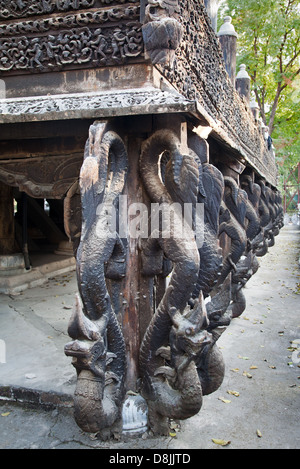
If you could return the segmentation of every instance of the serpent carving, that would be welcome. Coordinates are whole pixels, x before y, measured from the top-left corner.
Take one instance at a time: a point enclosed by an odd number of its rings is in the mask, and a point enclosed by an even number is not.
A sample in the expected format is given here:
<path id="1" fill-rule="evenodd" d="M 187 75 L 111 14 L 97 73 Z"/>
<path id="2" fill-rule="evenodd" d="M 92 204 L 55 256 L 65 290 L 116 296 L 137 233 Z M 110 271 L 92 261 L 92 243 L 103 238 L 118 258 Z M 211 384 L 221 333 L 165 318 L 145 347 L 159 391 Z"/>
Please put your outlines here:
<path id="1" fill-rule="evenodd" d="M 122 244 L 117 232 L 112 229 L 110 223 L 113 207 L 117 207 L 118 197 L 124 188 L 127 166 L 127 154 L 121 138 L 114 132 L 107 129 L 106 124 L 96 122 L 90 128 L 90 134 L 86 145 L 83 163 L 80 174 L 80 185 L 82 209 L 82 223 L 81 238 L 77 253 L 77 276 L 79 293 L 82 300 L 82 306 L 79 296 L 76 300 L 74 311 L 69 325 L 68 332 L 73 341 L 65 346 L 65 354 L 74 357 L 73 362 L 77 372 L 77 382 L 74 400 L 75 420 L 82 429 L 89 432 L 98 432 L 105 438 L 120 430 L 120 410 L 124 396 L 125 358 L 125 344 L 111 301 L 106 285 L 105 277 L 108 271 L 115 278 L 125 276 L 125 260 L 122 256 Z"/>
<path id="2" fill-rule="evenodd" d="M 140 345 L 138 389 L 147 402 L 149 426 L 155 434 L 169 434 L 169 419 L 185 419 L 194 415 L 201 409 L 203 397 L 217 390 L 223 381 L 225 370 L 223 358 L 216 341 L 233 319 L 244 311 L 246 305 L 243 287 L 259 266 L 257 256 L 263 255 L 272 244 L 283 222 L 283 214 L 280 196 L 261 180 L 255 182 L 246 174 L 240 177 L 241 187 L 233 177 L 225 176 L 213 165 L 209 163 L 203 152 L 208 151 L 208 145 L 197 136 L 190 136 L 189 145 L 184 147 L 173 130 L 157 130 L 143 143 L 139 163 L 140 176 L 151 203 L 159 208 L 150 215 L 150 232 L 140 239 L 141 275 L 153 277 L 165 277 L 170 273 L 170 282 L 155 300 L 156 307 Z M 124 337 L 115 313 L 105 279 L 122 279 L 126 274 L 126 250 L 111 217 L 118 212 L 119 197 L 125 186 L 128 162 L 125 146 L 120 136 L 105 123 L 95 122 L 90 129 L 79 180 L 81 203 L 81 232 L 76 225 L 69 225 L 75 247 L 78 285 L 78 290 L 68 332 L 72 340 L 65 347 L 66 355 L 73 357 L 73 365 L 78 373 L 74 401 L 75 420 L 84 431 L 96 433 L 104 440 L 122 432 L 121 411 L 125 396 L 126 353 Z M 66 204 L 67 214 L 73 214 L 73 198 L 79 198 L 78 185 L 74 184 L 68 193 Z M 225 248 L 219 248 L 223 232 L 227 235 Z M 199 211 L 199 204 L 205 209 Z"/>
<path id="3" fill-rule="evenodd" d="M 212 370 L 222 364 L 222 358 L 214 349 L 216 337 L 208 330 L 208 321 L 202 293 L 192 301 L 192 295 L 197 283 L 200 264 L 200 257 L 193 227 L 185 224 L 182 237 L 176 237 L 174 230 L 169 236 L 161 229 L 158 238 L 157 233 L 151 233 L 148 243 L 153 246 L 153 240 L 157 243 L 164 254 L 173 264 L 171 280 L 160 303 L 147 329 L 140 348 L 140 371 L 142 380 L 141 391 L 148 403 L 150 426 L 155 433 L 166 434 L 168 430 L 168 418 L 185 419 L 197 413 L 201 407 L 203 394 L 213 388 L 206 385 L 209 365 Z M 174 133 L 163 130 L 154 133 L 143 145 L 140 161 L 140 173 L 146 189 L 152 202 L 169 206 L 177 200 L 181 202 L 174 207 L 174 226 L 182 225 L 182 203 L 197 203 L 199 188 L 203 189 L 199 176 L 199 160 L 196 154 L 190 149 L 187 155 L 180 152 L 180 142 Z M 169 154 L 169 160 L 165 168 L 165 185 L 161 180 L 159 168 L 160 157 L 166 150 Z"/>
<path id="4" fill-rule="evenodd" d="M 200 257 L 200 266 L 196 288 L 194 289 L 193 298 L 197 298 L 202 290 L 204 297 L 207 297 L 216 283 L 220 274 L 222 266 L 222 251 L 219 245 L 219 215 L 220 207 L 224 191 L 224 181 L 222 173 L 215 167 L 210 164 L 206 163 L 202 165 L 202 184 L 203 190 L 199 190 L 197 199 L 198 203 L 203 203 L 204 207 L 204 225 L 203 242 L 199 249 Z"/>
<path id="5" fill-rule="evenodd" d="M 240 189 L 236 181 L 232 177 L 225 176 L 224 179 L 225 186 L 224 197 L 224 202 L 221 203 L 219 236 L 224 232 L 229 236 L 231 243 L 230 252 L 223 261 L 223 266 L 218 280 L 217 285 L 221 285 L 230 272 L 235 269 L 238 261 L 245 251 L 247 243 L 247 237 L 245 227 L 245 219 L 247 208 L 247 195 L 244 191 Z"/>

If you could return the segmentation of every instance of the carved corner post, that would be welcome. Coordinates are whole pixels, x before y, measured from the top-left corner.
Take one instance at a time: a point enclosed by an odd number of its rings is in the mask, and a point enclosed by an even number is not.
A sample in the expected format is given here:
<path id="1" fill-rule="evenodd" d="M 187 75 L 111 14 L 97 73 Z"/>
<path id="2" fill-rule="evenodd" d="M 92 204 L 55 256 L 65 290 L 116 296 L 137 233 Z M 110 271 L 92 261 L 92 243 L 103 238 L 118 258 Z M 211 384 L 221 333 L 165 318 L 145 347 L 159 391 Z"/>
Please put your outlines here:
<path id="1" fill-rule="evenodd" d="M 77 384 L 74 398 L 75 420 L 82 429 L 88 432 L 97 432 L 102 439 L 119 436 L 123 427 L 122 412 L 127 391 L 138 392 L 138 368 L 141 337 L 149 323 L 153 310 L 153 279 L 141 275 L 140 227 L 142 223 L 139 217 L 144 215 L 146 206 L 143 202 L 143 190 L 139 174 L 139 161 L 142 138 L 134 130 L 128 131 L 125 120 L 121 119 L 117 122 L 96 122 L 90 127 L 89 138 L 86 144 L 83 164 L 80 172 L 79 183 L 74 183 L 69 190 L 65 199 L 65 224 L 67 233 L 72 240 L 76 257 L 78 286 L 79 294 L 76 299 L 73 313 L 69 325 L 68 332 L 73 340 L 65 346 L 65 354 L 73 357 L 73 363 L 77 372 Z"/>

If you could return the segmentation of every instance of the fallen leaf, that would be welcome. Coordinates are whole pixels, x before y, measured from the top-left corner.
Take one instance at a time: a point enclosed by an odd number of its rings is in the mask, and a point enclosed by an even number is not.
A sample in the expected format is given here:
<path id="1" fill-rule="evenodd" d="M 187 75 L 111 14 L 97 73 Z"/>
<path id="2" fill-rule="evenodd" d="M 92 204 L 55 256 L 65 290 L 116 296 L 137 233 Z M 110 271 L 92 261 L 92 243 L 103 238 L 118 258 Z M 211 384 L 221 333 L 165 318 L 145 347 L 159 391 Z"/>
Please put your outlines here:
<path id="1" fill-rule="evenodd" d="M 176 437 L 177 433 L 176 435 L 176 432 L 171 432 L 170 431 L 169 436 L 174 437 Z"/>
<path id="2" fill-rule="evenodd" d="M 249 357 L 238 355 L 238 358 L 241 359 L 245 360 L 249 360 Z"/>
<path id="3" fill-rule="evenodd" d="M 243 376 L 246 376 L 248 378 L 252 378 L 252 375 L 249 373 L 245 371 L 243 372 Z"/>
<path id="4" fill-rule="evenodd" d="M 258 428 L 256 431 L 257 436 L 261 438 L 262 436 L 262 434 L 260 430 Z"/>
<path id="5" fill-rule="evenodd" d="M 4 412 L 6 413 L 2 413 L 1 416 L 4 417 L 8 416 L 10 413 L 11 412 Z"/>
<path id="6" fill-rule="evenodd" d="M 231 403 L 231 400 L 228 400 L 223 397 L 219 397 L 218 399 L 225 403 Z"/>
<path id="7" fill-rule="evenodd" d="M 231 390 L 227 390 L 227 392 L 228 394 L 233 395 L 237 397 L 239 396 L 239 392 Z"/>
<path id="8" fill-rule="evenodd" d="M 274 369 L 276 369 L 276 366 L 272 365 L 269 365 L 269 368 Z"/>
<path id="9" fill-rule="evenodd" d="M 254 365 L 252 365 L 251 364 L 250 369 L 257 369 L 258 367 Z"/>
<path id="10" fill-rule="evenodd" d="M 235 368 L 231 369 L 231 371 L 235 372 L 239 372 L 239 368 Z"/>
<path id="11" fill-rule="evenodd" d="M 230 444 L 231 442 L 230 440 L 216 439 L 212 439 L 212 441 L 216 444 L 223 446 L 226 446 Z"/>

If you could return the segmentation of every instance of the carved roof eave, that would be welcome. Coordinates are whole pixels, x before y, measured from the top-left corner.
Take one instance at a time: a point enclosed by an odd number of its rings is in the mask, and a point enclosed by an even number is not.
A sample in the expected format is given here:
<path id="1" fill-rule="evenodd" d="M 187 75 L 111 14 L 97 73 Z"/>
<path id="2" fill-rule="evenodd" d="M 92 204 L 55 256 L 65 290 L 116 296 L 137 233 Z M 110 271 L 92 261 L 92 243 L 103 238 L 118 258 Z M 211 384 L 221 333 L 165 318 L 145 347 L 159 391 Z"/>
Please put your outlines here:
<path id="1" fill-rule="evenodd" d="M 215 121 L 197 101 L 187 99 L 176 91 L 171 89 L 162 91 L 160 88 L 148 87 L 136 89 L 107 91 L 46 96 L 28 97 L 5 99 L 0 99 L 0 123 L 11 124 L 15 123 L 49 121 L 81 119 L 103 119 L 122 116 L 173 113 L 182 113 L 189 114 L 200 123 L 211 127 L 211 136 L 230 151 L 238 160 L 247 162 L 262 176 L 275 186 L 276 182 L 268 170 L 262 163 L 262 155 L 256 155 L 238 139 L 238 135 L 234 141 L 222 127 L 222 124 Z"/>
<path id="2" fill-rule="evenodd" d="M 206 122 L 207 126 L 211 127 L 210 137 L 216 141 L 225 149 L 230 153 L 232 157 L 244 164 L 248 163 L 260 176 L 266 179 L 269 183 L 275 187 L 277 186 L 277 172 L 274 158 L 264 147 L 264 153 L 258 154 L 254 152 L 240 140 L 238 135 L 235 132 L 235 139 L 231 138 L 223 128 L 222 124 L 215 121 L 198 102 L 195 102 L 197 114 L 202 116 L 202 119 Z M 265 165 L 262 161 L 267 159 L 269 164 Z"/>

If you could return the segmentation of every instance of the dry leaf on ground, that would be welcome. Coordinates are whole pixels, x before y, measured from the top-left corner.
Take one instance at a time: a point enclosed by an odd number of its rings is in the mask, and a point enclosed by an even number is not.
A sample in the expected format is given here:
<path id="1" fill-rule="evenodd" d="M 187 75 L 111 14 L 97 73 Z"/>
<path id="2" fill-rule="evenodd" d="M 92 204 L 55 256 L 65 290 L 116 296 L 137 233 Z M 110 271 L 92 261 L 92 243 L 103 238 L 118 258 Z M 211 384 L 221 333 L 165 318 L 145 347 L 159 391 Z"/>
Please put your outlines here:
<path id="1" fill-rule="evenodd" d="M 223 446 L 226 446 L 230 444 L 231 442 L 230 440 L 216 439 L 212 439 L 212 441 L 216 444 Z"/>
<path id="2" fill-rule="evenodd" d="M 231 390 L 227 390 L 227 392 L 228 394 L 233 395 L 237 397 L 240 395 L 238 391 Z"/>

